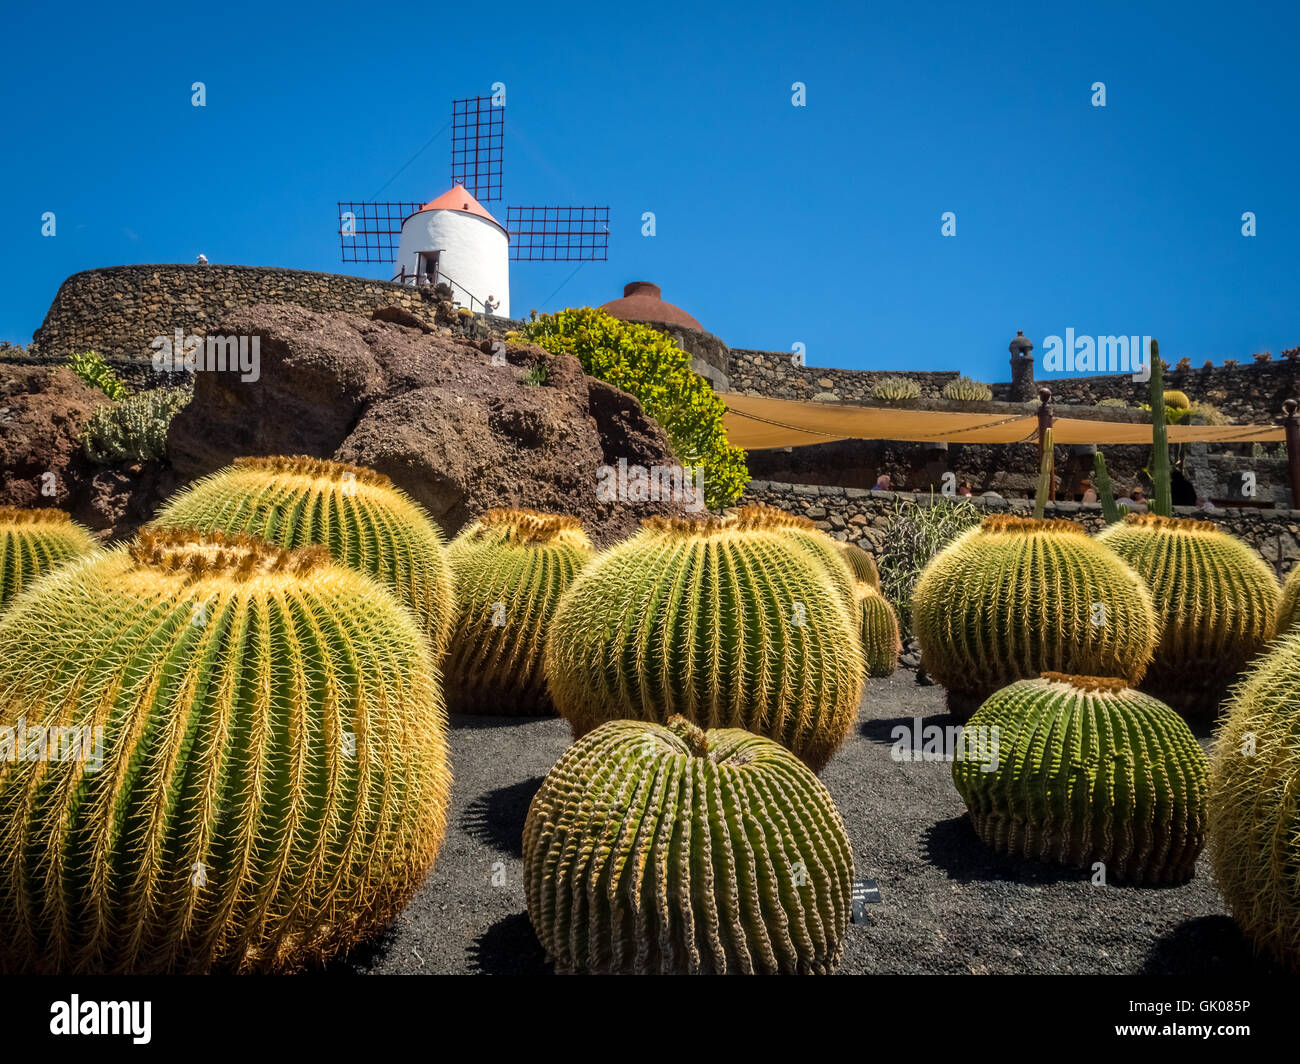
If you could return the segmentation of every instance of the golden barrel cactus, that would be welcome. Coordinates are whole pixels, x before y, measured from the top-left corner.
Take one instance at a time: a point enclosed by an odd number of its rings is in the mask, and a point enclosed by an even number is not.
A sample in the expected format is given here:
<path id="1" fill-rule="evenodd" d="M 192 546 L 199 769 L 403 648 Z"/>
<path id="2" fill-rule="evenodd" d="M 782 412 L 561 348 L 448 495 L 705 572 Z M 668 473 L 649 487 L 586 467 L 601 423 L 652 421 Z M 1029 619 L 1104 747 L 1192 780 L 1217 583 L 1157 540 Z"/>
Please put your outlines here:
<path id="1" fill-rule="evenodd" d="M 530 918 L 547 955 L 561 972 L 664 974 L 823 974 L 838 965 L 850 912 L 853 875 L 852 848 L 831 795 L 807 767 L 780 745 L 737 728 L 704 731 L 678 716 L 666 725 L 628 721 L 610 721 L 575 742 L 551 770 L 530 805 L 523 840 L 525 890 Z"/>
<path id="2" fill-rule="evenodd" d="M 1180 715 L 1163 703 L 1129 687 L 1124 679 L 1068 676 L 1049 672 L 1038 679 L 1018 681 L 995 693 L 973 715 L 963 731 L 963 749 L 953 763 L 953 777 L 979 837 L 997 853 L 1054 861 L 1091 870 L 1096 863 L 1102 863 L 1107 881 L 1147 884 L 1179 883 L 1192 877 L 1205 832 L 1208 764 L 1200 745 Z"/>
<path id="3" fill-rule="evenodd" d="M 0 610 L 36 578 L 77 557 L 93 553 L 98 549 L 91 534 L 62 511 L 51 509 L 18 509 L 0 506 Z"/>
<path id="4" fill-rule="evenodd" d="M 963 533 L 930 561 L 918 581 L 913 595 L 913 629 L 921 645 L 923 668 L 947 689 L 949 710 L 963 720 L 991 694 L 1011 682 L 1051 671 L 1080 675 L 1119 676 L 1134 685 L 1142 677 L 1155 643 L 1157 624 L 1149 594 L 1132 569 L 1073 522 L 998 515 Z"/>
<path id="5" fill-rule="evenodd" d="M 130 548 L 72 563 L 20 596 L 0 622 L 0 736 L 9 736 L 11 757 L 0 757 L 0 970 L 70 973 L 117 972 L 289 971 L 337 955 L 383 927 L 406 904 L 430 868 L 443 836 L 450 795 L 444 709 L 430 650 L 415 618 L 371 578 L 332 563 L 323 548 L 287 551 L 244 537 L 146 530 Z"/>
<path id="6" fill-rule="evenodd" d="M 448 707 L 451 711 L 505 714 L 542 714 L 554 712 L 545 680 L 544 645 L 559 598 L 595 553 L 577 518 L 522 510 L 499 509 L 488 512 L 464 529 L 449 547 L 448 556 L 456 586 L 456 617 L 444 670 Z"/>
<path id="7" fill-rule="evenodd" d="M 879 571 L 872 555 L 860 547 L 852 543 L 833 541 L 844 559 L 848 563 L 853 576 L 856 581 L 867 584 L 876 591 L 881 591 Z"/>
<path id="8" fill-rule="evenodd" d="M 443 536 L 426 512 L 384 476 L 363 467 L 304 457 L 237 458 L 234 464 L 198 481 L 169 499 L 154 521 L 157 527 L 183 527 L 251 535 L 286 548 L 325 545 L 335 561 L 374 576 L 416 612 L 437 657 L 441 656 L 450 633 L 454 608 L 453 587 Z"/>
<path id="9" fill-rule="evenodd" d="M 898 618 L 891 604 L 876 590 L 866 583 L 859 582 L 856 589 L 855 601 L 868 677 L 887 677 L 896 670 L 902 647 Z"/>
<path id="10" fill-rule="evenodd" d="M 1233 916 L 1255 948 L 1295 972 L 1300 970 L 1300 632 L 1285 633 L 1233 689 L 1211 751 L 1209 810 L 1209 849 L 1215 880 Z"/>
<path id="11" fill-rule="evenodd" d="M 738 529 L 771 531 L 783 535 L 806 551 L 824 567 L 831 582 L 847 603 L 853 603 L 855 579 L 850 559 L 840 549 L 842 545 L 817 528 L 809 518 L 760 503 L 743 507 L 725 519 Z"/>
<path id="12" fill-rule="evenodd" d="M 1129 514 L 1119 523 L 1107 527 L 1097 538 L 1135 569 L 1150 589 L 1160 628 L 1154 656 L 1142 687 L 1183 712 L 1214 713 L 1232 681 L 1275 635 L 1280 586 L 1267 564 L 1247 545 L 1210 522 L 1162 517 L 1152 514 Z"/>
<path id="13" fill-rule="evenodd" d="M 650 518 L 638 534 L 605 552 L 588 565 L 561 599 L 546 645 L 547 679 L 557 709 L 579 736 L 611 718 L 663 721 L 678 713 L 703 727 L 741 727 L 776 739 L 817 769 L 827 761 L 852 728 L 864 681 L 864 662 L 855 619 L 818 560 L 782 531 L 721 521 Z"/>
<path id="14" fill-rule="evenodd" d="M 1300 618 L 1300 563 L 1291 569 L 1285 580 L 1279 605 L 1276 631 L 1279 636 L 1292 632 Z"/>

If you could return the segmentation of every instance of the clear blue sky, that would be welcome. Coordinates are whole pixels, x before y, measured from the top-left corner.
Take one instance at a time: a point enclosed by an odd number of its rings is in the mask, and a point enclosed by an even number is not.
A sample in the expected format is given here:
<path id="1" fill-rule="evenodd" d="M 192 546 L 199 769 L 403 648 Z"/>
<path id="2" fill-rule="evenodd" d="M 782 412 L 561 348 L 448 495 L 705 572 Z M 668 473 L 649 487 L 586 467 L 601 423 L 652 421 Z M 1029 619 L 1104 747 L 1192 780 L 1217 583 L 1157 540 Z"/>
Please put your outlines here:
<path id="1" fill-rule="evenodd" d="M 508 86 L 504 203 L 609 204 L 612 213 L 610 259 L 580 269 L 561 263 L 512 265 L 515 314 L 608 301 L 630 280 L 648 279 L 732 346 L 784 350 L 802 341 L 811 366 L 954 369 L 988 380 L 1007 379 L 1007 343 L 1020 327 L 1040 346 L 1049 333 L 1157 335 L 1166 356 L 1221 360 L 1300 344 L 1300 80 L 1295 77 L 1299 17 L 1295 4 L 1215 3 L 736 3 L 680 4 L 264 4 L 8 5 L 1 79 L 6 163 L 0 169 L 4 240 L 0 268 L 0 339 L 27 343 L 64 276 L 107 264 L 210 261 L 385 275 L 383 269 L 340 264 L 335 201 L 371 198 L 448 120 L 451 100 Z M 379 197 L 425 201 L 448 188 L 450 133 L 443 133 Z M 40 236 L 42 211 L 57 212 L 57 237 Z M 192 82 L 207 83 L 207 107 L 190 106 Z M 940 236 L 942 212 L 957 213 L 957 236 Z M 807 107 L 791 106 L 792 82 L 807 83 Z M 641 236 L 641 212 L 656 212 L 657 236 Z M 1242 212 L 1256 212 L 1258 236 L 1241 236 Z M 1107 107 L 1091 106 L 1093 81 L 1106 83 Z"/>

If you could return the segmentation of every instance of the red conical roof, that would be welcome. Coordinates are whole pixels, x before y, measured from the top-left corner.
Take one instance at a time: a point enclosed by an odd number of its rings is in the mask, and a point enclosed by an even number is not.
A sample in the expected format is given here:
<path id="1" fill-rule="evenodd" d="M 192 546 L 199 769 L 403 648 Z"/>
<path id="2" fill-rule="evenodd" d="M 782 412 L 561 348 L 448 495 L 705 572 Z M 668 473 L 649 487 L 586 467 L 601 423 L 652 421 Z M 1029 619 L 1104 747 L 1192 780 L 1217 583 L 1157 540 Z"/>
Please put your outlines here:
<path id="1" fill-rule="evenodd" d="M 627 284 L 622 298 L 608 302 L 600 308 L 620 320 L 673 324 L 701 332 L 705 331 L 699 322 L 680 308 L 666 302 L 662 299 L 659 286 L 649 282 L 638 281 Z"/>
<path id="2" fill-rule="evenodd" d="M 502 228 L 500 223 L 467 191 L 463 185 L 458 183 L 451 189 L 423 206 L 422 211 L 439 209 L 444 210 L 454 210 L 478 216 Z"/>

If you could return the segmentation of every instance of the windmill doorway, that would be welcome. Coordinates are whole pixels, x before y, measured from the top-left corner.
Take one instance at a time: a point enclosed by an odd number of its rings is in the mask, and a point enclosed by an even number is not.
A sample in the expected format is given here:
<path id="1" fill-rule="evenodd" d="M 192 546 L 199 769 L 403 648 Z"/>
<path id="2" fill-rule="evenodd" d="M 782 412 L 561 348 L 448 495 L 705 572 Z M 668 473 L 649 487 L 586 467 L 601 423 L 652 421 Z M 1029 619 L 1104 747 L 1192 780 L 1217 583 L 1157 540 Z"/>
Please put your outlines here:
<path id="1" fill-rule="evenodd" d="M 419 260 L 417 278 L 417 285 L 436 285 L 439 281 L 440 257 L 442 251 L 419 252 Z"/>

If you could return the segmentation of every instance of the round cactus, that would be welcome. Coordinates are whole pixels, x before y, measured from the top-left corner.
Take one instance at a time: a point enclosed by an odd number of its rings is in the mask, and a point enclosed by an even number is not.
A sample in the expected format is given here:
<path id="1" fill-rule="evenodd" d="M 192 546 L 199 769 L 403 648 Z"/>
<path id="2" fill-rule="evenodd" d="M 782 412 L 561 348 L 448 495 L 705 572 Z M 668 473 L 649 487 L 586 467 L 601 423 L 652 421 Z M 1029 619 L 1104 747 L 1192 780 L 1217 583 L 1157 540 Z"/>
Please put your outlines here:
<path id="1" fill-rule="evenodd" d="M 988 401 L 992 399 L 992 390 L 987 384 L 960 375 L 946 383 L 941 393 L 944 399 L 966 401 Z"/>
<path id="2" fill-rule="evenodd" d="M 867 675 L 873 677 L 887 677 L 896 670 L 902 647 L 900 631 L 897 616 L 890 603 L 877 591 L 864 582 L 857 585 L 855 600 L 864 655 L 866 662 Z"/>
<path id="3" fill-rule="evenodd" d="M 921 393 L 921 386 L 915 379 L 898 376 L 889 376 L 877 380 L 872 386 L 871 394 L 874 399 L 886 401 L 894 401 L 907 400 L 918 398 Z"/>
<path id="4" fill-rule="evenodd" d="M 737 529 L 772 531 L 785 536 L 804 549 L 824 567 L 833 585 L 848 604 L 853 604 L 855 595 L 853 568 L 855 563 L 840 549 L 843 545 L 818 529 L 811 519 L 759 503 L 744 506 L 725 519 Z"/>
<path id="5" fill-rule="evenodd" d="M 828 579 L 826 568 L 783 532 L 719 521 L 650 518 L 637 535 L 613 547 L 588 565 L 561 599 L 546 646 L 546 675 L 556 707 L 578 737 L 611 718 L 662 721 L 678 713 L 704 727 L 742 727 L 778 740 L 815 768 L 825 763 L 853 726 L 864 680 L 864 663 L 853 614 Z"/>
<path id="6" fill-rule="evenodd" d="M 0 622 L 0 730 L 17 756 L 0 758 L 0 970 L 61 972 L 288 971 L 338 954 L 386 925 L 417 889 L 434 860 L 446 823 L 451 790 L 442 699 L 427 642 L 411 613 L 369 577 L 332 563 L 323 548 L 287 551 L 244 537 L 145 530 L 131 547 L 72 563 L 20 596 Z"/>
<path id="7" fill-rule="evenodd" d="M 881 586 L 879 572 L 873 556 L 855 544 L 832 541 L 840 551 L 841 555 L 848 564 L 855 581 L 865 583 L 875 590 L 880 592 Z"/>
<path id="8" fill-rule="evenodd" d="M 576 518 L 499 508 L 488 512 L 469 526 L 450 545 L 448 555 L 455 581 L 457 611 L 444 671 L 448 706 L 451 711 L 511 714 L 546 714 L 554 711 L 546 685 L 543 652 L 547 633 L 559 599 L 595 551 Z"/>
<path id="9" fill-rule="evenodd" d="M 1209 802 L 1209 848 L 1215 880 L 1234 918 L 1255 948 L 1300 973 L 1300 785 L 1300 632 L 1284 634 L 1233 691 L 1212 749 Z"/>
<path id="10" fill-rule="evenodd" d="M 1098 539 L 1133 567 L 1149 587 L 1160 627 L 1153 659 L 1142 688 L 1186 712 L 1214 712 L 1232 681 L 1276 633 L 1279 585 L 1270 568 L 1245 544 L 1209 522 L 1170 518 L 1149 514 L 1132 514 L 1100 533 Z"/>
<path id="11" fill-rule="evenodd" d="M 704 731 L 678 716 L 666 726 L 632 721 L 610 721 L 574 743 L 551 770 L 530 805 L 523 840 L 525 890 L 530 918 L 547 955 L 561 972 L 665 974 L 709 973 L 823 974 L 838 965 L 850 911 L 853 870 L 851 845 L 829 792 L 801 762 L 777 743 L 738 729 Z"/>
<path id="12" fill-rule="evenodd" d="M 1279 605 L 1276 632 L 1279 636 L 1291 632 L 1300 620 L 1300 563 L 1291 569 L 1284 583 Z"/>
<path id="13" fill-rule="evenodd" d="M 98 548 L 89 532 L 71 520 L 68 514 L 55 509 L 20 509 L 0 507 L 0 611 L 34 579 L 74 558 L 96 552 Z"/>
<path id="14" fill-rule="evenodd" d="M 950 712 L 964 720 L 990 694 L 1015 680 L 1035 677 L 1047 670 L 1083 675 L 1119 676 L 1134 684 L 1142 677 L 1156 640 L 1157 624 L 1148 593 L 1135 572 L 1073 522 L 998 515 L 963 533 L 931 560 L 918 581 L 913 595 L 913 629 L 921 645 L 923 668 L 947 689 Z"/>
<path id="15" fill-rule="evenodd" d="M 304 457 L 238 458 L 234 464 L 198 481 L 170 499 L 153 523 L 159 527 L 183 527 L 255 536 L 282 547 L 326 546 L 335 561 L 376 577 L 417 613 L 437 657 L 441 656 L 450 633 L 454 608 L 453 584 L 442 535 L 425 511 L 382 475 L 362 467 Z"/>
<path id="16" fill-rule="evenodd" d="M 999 853 L 1090 868 L 1100 861 L 1108 880 L 1141 884 L 1177 883 L 1191 877 L 1202 845 L 1207 813 L 1208 764 L 1202 749 L 1183 719 L 1167 705 L 1129 687 L 1124 679 L 1079 677 L 1047 672 L 1040 679 L 1018 681 L 991 696 L 971 718 L 963 732 L 963 748 L 953 763 L 953 777 L 981 840 Z"/>

